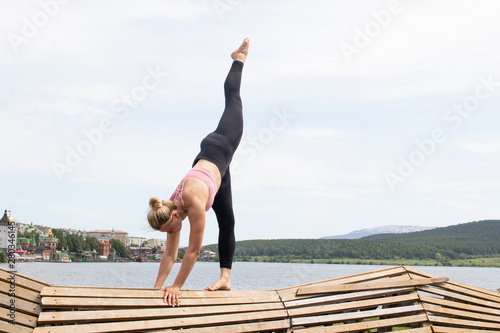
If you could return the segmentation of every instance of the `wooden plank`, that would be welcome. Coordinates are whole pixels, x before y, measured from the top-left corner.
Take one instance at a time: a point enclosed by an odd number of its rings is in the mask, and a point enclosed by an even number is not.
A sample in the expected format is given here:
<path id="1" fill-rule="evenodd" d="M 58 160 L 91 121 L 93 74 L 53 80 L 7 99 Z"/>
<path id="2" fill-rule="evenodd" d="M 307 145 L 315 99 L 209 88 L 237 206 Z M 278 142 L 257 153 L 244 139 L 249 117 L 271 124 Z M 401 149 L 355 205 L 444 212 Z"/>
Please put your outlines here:
<path id="1" fill-rule="evenodd" d="M 293 332 L 296 333 L 325 333 L 332 332 L 331 330 L 331 326 L 327 326 L 329 327 L 317 327 L 298 329 L 294 329 Z M 397 331 L 399 332 L 420 333 L 433 333 L 432 329 L 430 328 L 431 327 L 427 328 L 421 327 L 423 328 L 416 328 L 403 330 Z"/>
<path id="2" fill-rule="evenodd" d="M 390 308 L 386 309 L 365 311 L 346 313 L 329 315 L 297 318 L 292 318 L 292 326 L 309 325 L 328 323 L 342 322 L 348 320 L 358 320 L 368 318 L 398 314 L 411 312 L 424 311 L 423 306 L 419 305 L 413 305 L 409 306 L 405 306 L 396 308 Z"/>
<path id="3" fill-rule="evenodd" d="M 404 274 L 406 273 L 406 270 L 400 266 L 394 267 L 386 268 L 370 272 L 361 273 L 353 275 L 331 279 L 310 283 L 299 285 L 292 287 L 278 289 L 279 292 L 284 293 L 291 290 L 295 293 L 295 289 L 299 288 L 313 285 L 317 286 L 325 284 L 325 285 L 334 284 L 343 284 L 361 282 L 383 278 L 387 278 L 393 276 Z"/>
<path id="4" fill-rule="evenodd" d="M 49 286 L 50 284 L 46 282 L 30 277 L 20 273 L 15 273 L 6 269 L 0 268 L 0 280 L 11 283 L 10 282 L 9 278 L 11 278 L 13 274 L 15 278 L 15 284 L 23 286 L 26 288 L 38 291 L 41 291 L 45 286 Z"/>
<path id="5" fill-rule="evenodd" d="M 150 298 L 96 298 L 68 297 L 42 297 L 41 304 L 45 307 L 139 307 L 148 307 L 158 306 L 165 307 L 169 305 L 163 302 L 163 298 L 158 298 L 154 299 Z M 272 298 L 263 299 L 259 297 L 235 298 L 194 298 L 196 299 L 185 298 L 179 300 L 181 307 L 188 306 L 239 304 L 260 303 L 281 302 L 277 294 Z"/>
<path id="6" fill-rule="evenodd" d="M 283 304 L 279 303 L 260 303 L 258 304 L 228 305 L 201 307 L 179 307 L 163 309 L 159 312 L 157 307 L 148 309 L 132 309 L 112 310 L 90 311 L 43 311 L 40 315 L 38 319 L 39 324 L 47 324 L 60 323 L 62 324 L 84 322 L 97 322 L 126 320 L 132 318 L 135 320 L 152 319 L 159 318 L 196 316 L 222 314 L 227 313 L 234 313 L 234 314 L 258 311 L 263 311 L 284 309 Z"/>
<path id="7" fill-rule="evenodd" d="M 429 319 L 432 324 L 436 323 L 440 324 L 453 325 L 465 328 L 467 327 L 471 327 L 495 329 L 500 330 L 500 324 L 481 321 L 476 321 L 466 320 L 451 318 L 428 315 Z"/>
<path id="8" fill-rule="evenodd" d="M 34 327 L 36 326 L 37 320 L 37 316 L 28 315 L 17 311 L 16 312 L 12 314 L 15 316 L 15 323 L 21 325 L 33 328 Z M 10 314 L 10 310 L 2 307 L 0 307 L 0 316 L 1 320 L 8 321 L 12 320 L 11 319 Z"/>
<path id="9" fill-rule="evenodd" d="M 401 326 L 423 322 L 427 320 L 427 317 L 424 315 L 418 315 L 414 316 L 410 316 L 398 318 L 381 320 L 365 321 L 367 322 L 349 324 L 328 326 L 326 327 L 316 327 L 301 329 L 294 329 L 294 332 L 301 333 L 340 332 L 348 332 L 366 330 L 381 328 L 386 327 Z M 422 333 L 432 333 L 432 329 L 430 327 L 426 328 L 419 328 L 415 329 L 401 330 L 401 332 Z"/>
<path id="10" fill-rule="evenodd" d="M 41 293 L 42 297 L 47 296 L 70 297 L 93 297 L 128 298 L 163 298 L 164 292 L 156 289 L 126 289 L 128 290 L 113 288 L 98 288 L 92 289 L 76 287 L 57 287 L 51 286 L 43 289 Z M 275 298 L 277 293 L 275 290 L 237 291 L 205 291 L 197 290 L 195 291 L 181 290 L 179 294 L 180 298 L 227 298 L 231 297 L 238 298 L 244 298 L 250 296 L 255 297 L 259 296 L 263 298 L 268 297 Z"/>
<path id="11" fill-rule="evenodd" d="M 69 331 L 73 333 L 86 332 L 119 332 L 146 331 L 150 329 L 177 328 L 189 328 L 199 326 L 210 326 L 214 327 L 231 323 L 259 321 L 260 320 L 266 320 L 287 319 L 287 314 L 286 310 L 274 310 L 270 311 L 245 313 L 240 315 L 224 315 L 204 316 L 189 318 L 183 318 L 135 321 L 128 321 L 107 323 L 76 325 L 65 325 L 49 327 L 39 327 L 34 330 L 35 333 L 64 333 Z M 215 332 L 217 328 L 213 328 Z"/>
<path id="12" fill-rule="evenodd" d="M 433 325 L 433 331 L 436 333 L 471 333 L 484 332 L 488 332 L 492 333 L 494 331 L 488 330 L 482 330 L 477 328 L 471 329 L 461 328 L 457 328 L 437 326 Z"/>
<path id="13" fill-rule="evenodd" d="M 22 299 L 37 303 L 40 303 L 41 298 L 39 293 L 40 292 L 25 288 L 24 287 L 20 285 L 16 285 L 13 290 L 14 290 L 15 295 L 16 299 Z M 0 290 L 6 294 L 8 294 L 9 291 L 11 287 L 10 283 L 4 281 L 0 281 Z"/>
<path id="14" fill-rule="evenodd" d="M 391 279 L 387 279 L 383 281 L 379 281 L 364 283 L 347 284 L 323 286 L 311 286 L 299 288 L 296 295 L 303 295 L 327 293 L 361 291 L 391 288 L 406 287 L 411 287 L 425 285 L 430 285 L 443 283 L 449 280 L 445 277 L 438 278 L 416 279 L 412 280 L 408 278 L 406 281 L 401 280 L 391 281 Z"/>
<path id="15" fill-rule="evenodd" d="M 460 310 L 456 310 L 443 307 L 426 304 L 423 304 L 425 310 L 434 314 L 434 315 L 441 314 L 447 316 L 460 317 L 468 319 L 472 319 L 476 321 L 487 321 L 500 323 L 500 316 L 481 314 L 474 312 Z"/>
<path id="16" fill-rule="evenodd" d="M 442 296 L 461 301 L 497 309 L 500 309 L 500 304 L 495 302 L 491 302 L 481 299 L 473 297 L 467 296 L 457 293 L 448 291 L 443 289 L 430 286 L 418 286 L 417 289 L 428 293 Z"/>
<path id="17" fill-rule="evenodd" d="M 148 290 L 132 289 L 126 290 L 111 288 L 100 288 L 92 289 L 76 287 L 52 287 L 43 288 L 41 293 L 42 297 L 48 296 L 67 297 L 110 297 L 115 298 L 119 297 L 128 298 L 163 298 L 164 291 L 156 290 Z"/>
<path id="18" fill-rule="evenodd" d="M 300 306 L 312 305 L 316 304 L 325 303 L 354 301 L 356 300 L 371 299 L 377 297 L 384 297 L 389 295 L 393 295 L 406 294 L 415 290 L 412 286 L 411 288 L 389 289 L 384 289 L 372 291 L 366 291 L 341 294 L 325 296 L 319 296 L 308 298 L 301 298 L 297 300 L 285 301 L 284 303 L 286 308 L 290 308 Z"/>
<path id="19" fill-rule="evenodd" d="M 197 333 L 214 333 L 212 332 L 228 333 L 241 332 L 239 333 L 252 332 L 266 331 L 275 330 L 282 330 L 290 328 L 290 323 L 288 319 L 281 319 L 283 320 L 261 322 L 255 323 L 250 323 L 210 327 L 188 328 L 182 329 L 182 332 Z M 156 332 L 165 332 L 164 330 Z"/>
<path id="20" fill-rule="evenodd" d="M 500 294 L 497 292 L 482 288 L 469 285 L 459 282 L 451 280 L 449 280 L 448 283 L 449 284 L 459 287 L 486 294 L 500 298 Z M 409 273 L 418 275 L 433 278 L 438 276 L 418 271 L 414 269 L 409 268 L 405 268 L 407 269 Z"/>
<path id="21" fill-rule="evenodd" d="M 472 305 L 460 302 L 456 302 L 442 299 L 440 298 L 428 296 L 420 295 L 421 302 L 428 303 L 438 305 L 445 307 L 474 312 L 479 313 L 489 314 L 495 316 L 500 316 L 500 309 L 497 309 L 479 306 Z"/>
<path id="22" fill-rule="evenodd" d="M 312 315 L 318 315 L 322 314 L 356 309 L 360 309 L 372 307 L 377 307 L 381 305 L 396 304 L 404 302 L 408 302 L 418 300 L 418 296 L 416 293 L 412 295 L 404 295 L 400 296 L 379 298 L 361 301 L 350 302 L 344 303 L 330 304 L 321 306 L 307 307 L 298 308 L 294 309 L 288 309 L 290 317 L 294 317 Z"/>
<path id="23" fill-rule="evenodd" d="M 25 313 L 34 315 L 38 316 L 41 310 L 40 304 L 35 303 L 28 301 L 20 299 L 15 299 L 16 311 L 25 312 Z M 11 297 L 2 293 L 0 293 L 0 304 L 10 304 Z"/>
<path id="24" fill-rule="evenodd" d="M 283 289 L 277 289 L 280 295 L 284 301 L 296 300 L 309 297 L 311 295 L 297 295 L 297 290 L 302 287 L 328 285 L 335 285 L 351 283 L 357 283 L 370 281 L 374 281 L 378 279 L 389 278 L 396 278 L 402 274 L 406 274 L 403 268 L 399 267 L 394 267 L 396 268 L 386 269 L 382 272 L 377 271 L 372 273 L 364 273 L 355 275 L 351 277 L 342 278 L 338 278 L 315 283 L 311 283 L 301 286 Z"/>
<path id="25" fill-rule="evenodd" d="M 400 332 L 419 333 L 433 333 L 433 331 L 429 324 L 429 326 L 428 327 L 414 328 L 402 330 L 398 331 Z"/>
<path id="26" fill-rule="evenodd" d="M 447 290 L 461 294 L 486 300 L 497 303 L 500 308 L 500 297 L 498 296 L 494 296 L 468 288 L 465 288 L 451 284 L 447 283 L 440 286 L 440 287 Z"/>
<path id="27" fill-rule="evenodd" d="M 156 288 L 132 287 L 125 287 L 87 286 L 75 285 L 77 286 L 59 285 L 48 285 L 50 287 L 63 290 L 66 289 L 70 290 L 79 289 L 83 289 L 88 291 L 101 290 L 106 290 L 129 291 L 133 291 L 137 290 L 142 291 L 160 291 Z M 229 290 L 231 291 L 224 290 L 210 291 L 206 290 L 194 289 L 182 289 L 181 292 L 185 292 L 199 297 L 209 297 L 213 294 L 216 298 L 221 296 L 215 296 L 220 293 L 240 293 L 238 292 L 247 293 L 255 292 L 258 293 L 264 293 L 275 292 L 275 289 L 261 290 Z"/>
<path id="28" fill-rule="evenodd" d="M 430 327 L 413 328 L 401 330 L 397 331 L 399 332 L 420 333 L 434 333 L 431 327 L 429 326 Z"/>
<path id="29" fill-rule="evenodd" d="M 9 323 L 4 321 L 0 321 L 0 332 L 17 333 L 30 333 L 34 331 L 32 330 L 34 329 L 19 325 L 13 325 Z"/>
<path id="30" fill-rule="evenodd" d="M 160 289 L 148 287 L 128 287 L 94 286 L 70 285 L 58 285 L 48 284 L 52 287 L 59 288 L 71 288 L 69 289 L 75 288 L 92 290 L 97 289 L 106 289 L 121 290 L 125 291 L 130 290 L 140 290 L 149 291 L 154 290 L 158 291 Z M 237 290 L 225 291 L 227 290 L 208 291 L 197 289 L 184 289 L 181 291 L 192 292 L 204 292 L 208 294 L 212 293 L 233 292 L 238 292 Z M 255 290 L 257 292 L 264 292 L 275 291 L 273 288 L 268 290 Z M 248 292 L 254 291 L 252 290 L 248 290 Z"/>

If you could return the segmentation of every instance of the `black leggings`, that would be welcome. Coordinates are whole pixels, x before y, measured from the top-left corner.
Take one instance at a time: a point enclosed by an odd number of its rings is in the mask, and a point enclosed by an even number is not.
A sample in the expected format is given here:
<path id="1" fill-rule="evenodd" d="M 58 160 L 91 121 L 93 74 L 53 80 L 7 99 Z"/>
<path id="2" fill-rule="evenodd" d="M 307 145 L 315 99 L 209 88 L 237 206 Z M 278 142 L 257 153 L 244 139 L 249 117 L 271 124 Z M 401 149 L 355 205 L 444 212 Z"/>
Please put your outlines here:
<path id="1" fill-rule="evenodd" d="M 193 162 L 193 167 L 201 158 L 213 162 L 218 168 L 222 177 L 220 187 L 215 197 L 212 207 L 216 215 L 219 227 L 219 235 L 218 242 L 220 263 L 220 267 L 231 269 L 235 248 L 235 237 L 234 232 L 235 220 L 233 210 L 232 201 L 231 180 L 229 168 L 232 158 L 238 146 L 242 136 L 243 128 L 242 104 L 240 96 L 240 88 L 243 65 L 241 61 L 234 61 L 228 74 L 224 84 L 225 102 L 225 108 L 223 114 L 215 131 L 206 136 L 202 141 L 200 145 L 201 150 Z"/>

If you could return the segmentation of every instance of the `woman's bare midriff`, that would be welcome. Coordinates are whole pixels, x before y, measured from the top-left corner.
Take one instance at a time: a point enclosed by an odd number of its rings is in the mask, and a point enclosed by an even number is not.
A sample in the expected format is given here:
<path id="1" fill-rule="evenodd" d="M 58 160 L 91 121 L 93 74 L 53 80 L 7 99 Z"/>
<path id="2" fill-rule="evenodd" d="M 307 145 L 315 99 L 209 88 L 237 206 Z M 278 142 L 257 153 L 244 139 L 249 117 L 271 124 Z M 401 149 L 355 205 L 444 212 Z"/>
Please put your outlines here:
<path id="1" fill-rule="evenodd" d="M 215 178 L 217 185 L 217 190 L 220 186 L 221 182 L 221 175 L 219 170 L 217 166 L 213 163 L 209 161 L 204 159 L 200 159 L 195 165 L 195 167 L 200 167 L 205 169 L 209 171 Z"/>

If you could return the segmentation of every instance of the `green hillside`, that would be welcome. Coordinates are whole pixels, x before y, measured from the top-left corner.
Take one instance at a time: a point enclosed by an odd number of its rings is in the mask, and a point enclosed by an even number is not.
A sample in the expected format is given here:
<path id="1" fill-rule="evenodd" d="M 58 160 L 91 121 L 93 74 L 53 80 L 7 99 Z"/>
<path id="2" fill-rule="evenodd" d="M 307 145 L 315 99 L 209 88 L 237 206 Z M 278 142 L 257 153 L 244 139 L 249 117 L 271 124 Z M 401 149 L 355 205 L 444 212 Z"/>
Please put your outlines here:
<path id="1" fill-rule="evenodd" d="M 410 244 L 416 244 L 434 247 L 452 253 L 454 256 L 462 254 L 470 256 L 488 256 L 500 254 L 500 220 L 486 220 L 484 221 L 472 222 L 418 232 L 403 234 L 384 234 L 374 235 L 362 238 L 363 240 L 372 241 L 389 241 L 402 242 Z"/>
<path id="2" fill-rule="evenodd" d="M 469 259 L 484 258 L 500 258 L 500 220 L 489 220 L 469 223 L 406 234 L 392 234 L 376 235 L 354 240 L 338 239 L 287 239 L 238 241 L 236 247 L 235 260 L 252 261 L 299 262 L 318 262 L 339 263 L 349 259 L 361 260 L 365 263 L 373 261 L 382 262 L 394 262 L 402 259 L 420 261 L 432 260 L 432 264 L 438 262 L 442 264 L 451 264 L 451 260 L 460 260 L 472 263 Z M 217 252 L 217 245 L 213 244 L 204 247 Z"/>

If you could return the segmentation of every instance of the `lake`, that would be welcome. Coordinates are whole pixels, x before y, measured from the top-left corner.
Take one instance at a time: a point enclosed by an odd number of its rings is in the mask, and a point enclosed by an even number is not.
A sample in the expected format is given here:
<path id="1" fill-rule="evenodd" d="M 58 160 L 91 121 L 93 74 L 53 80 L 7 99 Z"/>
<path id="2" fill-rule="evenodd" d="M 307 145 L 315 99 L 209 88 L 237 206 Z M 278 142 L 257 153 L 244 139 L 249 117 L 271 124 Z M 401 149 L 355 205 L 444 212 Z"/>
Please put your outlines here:
<path id="1" fill-rule="evenodd" d="M 159 263 L 139 263 L 135 262 L 113 263 L 104 262 L 80 263 L 23 262 L 18 262 L 15 266 L 16 271 L 56 285 L 153 288 L 159 268 Z M 275 263 L 235 262 L 233 266 L 231 280 L 233 290 L 253 290 L 276 289 L 377 270 L 391 266 L 369 265 L 346 265 Z M 447 277 L 452 280 L 494 291 L 500 288 L 500 268 L 458 267 L 426 266 L 417 267 L 409 266 L 420 271 L 439 276 Z M 208 262 L 197 262 L 182 289 L 203 289 L 218 279 L 220 272 L 218 263 Z M 164 286 L 172 284 L 181 264 L 176 263 Z M 8 268 L 7 264 L 0 264 L 0 267 Z"/>

